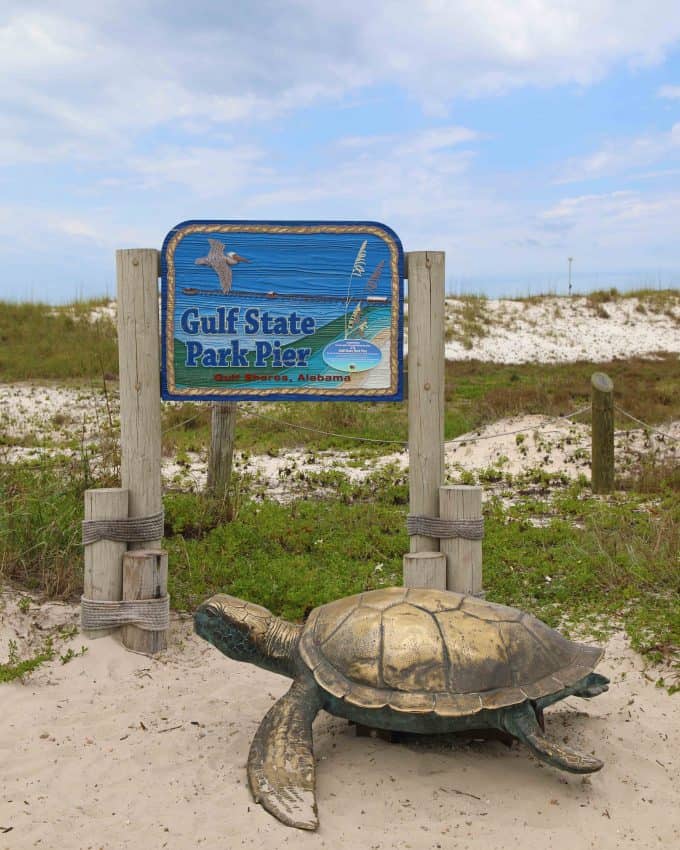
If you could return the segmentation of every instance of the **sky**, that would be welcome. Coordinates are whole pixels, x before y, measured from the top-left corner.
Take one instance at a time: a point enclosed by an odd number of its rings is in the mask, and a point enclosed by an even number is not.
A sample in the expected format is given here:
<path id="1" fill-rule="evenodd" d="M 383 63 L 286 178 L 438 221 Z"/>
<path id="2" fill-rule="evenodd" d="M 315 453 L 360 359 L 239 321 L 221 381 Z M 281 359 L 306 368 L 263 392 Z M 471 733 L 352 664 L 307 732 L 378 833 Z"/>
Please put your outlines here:
<path id="1" fill-rule="evenodd" d="M 115 293 L 115 249 L 158 247 L 171 227 L 187 219 L 368 220 L 384 222 L 398 233 L 406 251 L 445 250 L 448 291 L 516 295 L 566 291 L 570 256 L 574 289 L 680 285 L 680 4 L 675 0 L 207 0 L 98 0 L 0 0 L 0 299 L 60 302 Z"/>

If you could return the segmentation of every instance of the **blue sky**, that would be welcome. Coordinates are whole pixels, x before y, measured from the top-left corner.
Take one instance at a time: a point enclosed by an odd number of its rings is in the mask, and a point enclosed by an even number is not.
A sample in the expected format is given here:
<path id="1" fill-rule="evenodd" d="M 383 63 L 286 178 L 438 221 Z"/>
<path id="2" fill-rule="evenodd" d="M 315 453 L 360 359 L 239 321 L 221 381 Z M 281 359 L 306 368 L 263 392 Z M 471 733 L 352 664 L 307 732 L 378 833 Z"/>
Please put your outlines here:
<path id="1" fill-rule="evenodd" d="M 567 257 L 572 256 L 575 287 L 680 284 L 680 4 L 663 0 L 550 0 L 377 0 L 370 4 L 356 0 L 232 0 L 228 2 L 149 0 L 18 2 L 4 0 L 0 14 L 0 299 L 60 301 L 115 292 L 114 251 L 122 247 L 158 247 L 174 224 L 189 219 L 338 219 L 383 221 L 399 234 L 406 250 L 445 250 L 448 290 L 511 294 L 566 289 Z"/>

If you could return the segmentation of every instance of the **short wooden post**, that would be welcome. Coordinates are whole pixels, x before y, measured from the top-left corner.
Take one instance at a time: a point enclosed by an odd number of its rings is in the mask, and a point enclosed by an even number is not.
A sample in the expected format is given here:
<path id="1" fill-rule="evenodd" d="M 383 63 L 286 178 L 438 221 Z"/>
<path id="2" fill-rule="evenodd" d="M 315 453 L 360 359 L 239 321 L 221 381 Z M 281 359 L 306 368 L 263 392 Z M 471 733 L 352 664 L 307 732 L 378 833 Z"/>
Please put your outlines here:
<path id="1" fill-rule="evenodd" d="M 440 539 L 440 550 L 446 556 L 447 568 L 447 589 L 461 593 L 479 595 L 482 591 L 482 540 L 471 540 L 459 537 Z M 439 489 L 440 509 L 440 518 L 448 520 L 478 520 L 482 518 L 482 487 L 458 485 L 456 486 L 444 486 Z"/>
<path id="2" fill-rule="evenodd" d="M 403 583 L 405 587 L 419 587 L 446 590 L 446 556 L 440 552 L 417 552 L 404 554 L 403 563 Z"/>
<path id="3" fill-rule="evenodd" d="M 84 583 L 83 594 L 86 599 L 101 601 L 117 601 L 122 599 L 122 577 L 123 573 L 122 560 L 127 547 L 126 543 L 102 539 L 84 546 Z M 128 490 L 119 488 L 86 489 L 84 496 L 84 520 L 115 520 L 128 518 Z M 82 630 L 88 638 L 98 638 L 118 632 L 118 628 Z"/>
<path id="4" fill-rule="evenodd" d="M 161 426 L 158 280 L 159 270 L 159 255 L 156 249 L 132 249 L 116 251 L 121 439 L 121 485 L 129 491 L 129 514 L 131 518 L 158 514 L 162 508 L 161 485 Z M 160 547 L 161 539 L 130 543 L 131 549 Z"/>
<path id="5" fill-rule="evenodd" d="M 591 470 L 592 492 L 601 494 L 611 492 L 614 486 L 614 415 L 613 382 L 605 373 L 597 372 L 591 376 L 592 394 L 592 465 Z"/>
<path id="6" fill-rule="evenodd" d="M 207 489 L 210 494 L 222 498 L 226 497 L 229 487 L 232 469 L 237 413 L 237 402 L 219 402 L 212 405 L 211 434 L 207 480 Z"/>
<path id="7" fill-rule="evenodd" d="M 423 252 L 406 253 L 408 285 L 408 372 L 409 376 L 408 399 L 409 461 L 410 514 L 438 517 L 439 505 L 438 491 L 444 477 L 444 322 L 445 252 Z M 439 540 L 420 535 L 411 535 L 410 552 L 439 551 Z"/>
<path id="8" fill-rule="evenodd" d="M 139 600 L 161 598 L 167 594 L 168 555 L 162 550 L 154 549 L 127 551 L 123 558 L 123 600 Z M 124 625 L 122 629 L 122 642 L 128 649 L 149 655 L 154 654 L 167 648 L 167 630 L 154 631 L 145 630 L 133 625 Z"/>

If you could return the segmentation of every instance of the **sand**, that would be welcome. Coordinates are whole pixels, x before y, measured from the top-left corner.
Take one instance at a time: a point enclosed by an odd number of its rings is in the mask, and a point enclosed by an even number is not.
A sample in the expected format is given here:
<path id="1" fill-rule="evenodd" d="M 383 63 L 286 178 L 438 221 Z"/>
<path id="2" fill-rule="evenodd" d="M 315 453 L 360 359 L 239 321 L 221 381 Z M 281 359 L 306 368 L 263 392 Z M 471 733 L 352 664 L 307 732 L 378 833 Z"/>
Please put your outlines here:
<path id="1" fill-rule="evenodd" d="M 604 362 L 616 358 L 650 355 L 655 352 L 680 352 L 680 296 L 663 310 L 653 311 L 649 300 L 630 297 L 593 306 L 585 297 L 561 298 L 547 297 L 534 302 L 521 302 L 504 299 L 491 299 L 484 303 L 485 322 L 480 323 L 485 335 L 474 338 L 471 349 L 461 342 L 451 341 L 445 346 L 446 358 L 452 360 L 468 360 L 473 359 L 503 363 L 518 363 L 537 362 L 552 363 L 577 361 Z M 463 306 L 455 299 L 447 299 L 447 325 L 452 326 L 456 309 Z"/>
<path id="2" fill-rule="evenodd" d="M 571 698 L 546 713 L 549 734 L 604 759 L 605 769 L 586 778 L 568 775 L 538 763 L 524 746 L 433 738 L 398 744 L 356 737 L 346 722 L 322 713 L 314 725 L 320 829 L 308 834 L 282 825 L 251 800 L 244 768 L 251 738 L 272 701 L 287 689 L 287 679 L 232 661 L 192 634 L 188 619 L 173 616 L 169 651 L 154 659 L 127 652 L 113 637 L 59 641 L 60 652 L 88 650 L 64 665 L 58 659 L 42 667 L 25 682 L 2 685 L 3 722 L 0 732 L 3 778 L 0 794 L 0 848 L 149 848 L 325 848 L 555 848 L 671 848 L 680 842 L 679 700 L 654 685 L 662 670 L 646 669 L 620 633 L 609 640 L 600 670 L 613 678 L 609 692 L 589 702 Z M 35 632 L 34 623 L 77 623 L 77 606 L 52 604 L 22 614 L 15 605 L 16 594 L 4 593 L 0 625 L 0 647 L 13 634 Z"/>

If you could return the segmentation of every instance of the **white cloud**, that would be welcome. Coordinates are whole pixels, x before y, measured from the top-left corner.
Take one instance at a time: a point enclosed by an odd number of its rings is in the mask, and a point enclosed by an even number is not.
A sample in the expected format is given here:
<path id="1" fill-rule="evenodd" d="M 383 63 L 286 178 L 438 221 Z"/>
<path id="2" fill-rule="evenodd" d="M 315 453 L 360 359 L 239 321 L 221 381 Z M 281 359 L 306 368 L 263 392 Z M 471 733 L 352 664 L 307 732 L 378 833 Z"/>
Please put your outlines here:
<path id="1" fill-rule="evenodd" d="M 169 147 L 161 148 L 150 157 L 132 157 L 127 164 L 133 180 L 138 180 L 144 188 L 156 189 L 173 184 L 188 188 L 192 199 L 215 197 L 227 199 L 237 197 L 244 191 L 254 189 L 258 184 L 274 177 L 272 171 L 266 164 L 265 152 L 253 146 L 234 145 L 221 148 L 195 147 L 189 148 Z"/>
<path id="2" fill-rule="evenodd" d="M 321 101 L 329 102 L 370 86 L 391 85 L 407 90 L 425 109 L 444 114 L 455 97 L 501 93 L 522 85 L 549 86 L 569 82 L 588 85 L 619 63 L 639 64 L 658 62 L 680 36 L 680 6 L 673 0 L 656 0 L 643 4 L 585 0 L 516 0 L 512 3 L 495 0 L 390 0 L 369 6 L 359 0 L 331 3 L 324 0 L 292 0 L 273 4 L 264 0 L 229 4 L 200 0 L 191 5 L 124 0 L 96 7 L 88 0 L 66 0 L 57 4 L 39 0 L 33 3 L 7 2 L 0 28 L 0 76 L 10 82 L 0 94 L 0 108 L 7 114 L 5 141 L 26 148 L 25 159 L 55 159 L 66 156 L 105 158 L 129 151 L 137 137 L 154 129 L 180 123 L 209 130 L 266 120 Z M 32 134 L 19 114 L 31 116 Z"/>
<path id="3" fill-rule="evenodd" d="M 671 156 L 677 156 L 680 152 L 680 123 L 676 123 L 667 132 L 649 133 L 635 137 L 611 140 L 598 150 L 584 157 L 570 159 L 564 166 L 561 173 L 554 181 L 558 184 L 585 181 L 605 177 L 630 173 L 635 169 L 652 165 Z"/>
<path id="4" fill-rule="evenodd" d="M 357 209 L 381 210 L 392 217 L 408 213 L 413 216 L 428 217 L 444 214 L 456 204 L 457 191 L 474 155 L 474 150 L 457 148 L 459 144 L 479 138 L 476 133 L 463 127 L 448 127 L 395 136 L 353 137 L 342 139 L 336 145 L 337 154 L 330 169 L 325 165 L 313 170 L 304 168 L 285 176 L 269 175 L 266 187 L 251 186 L 249 203 L 256 209 L 285 210 L 286 205 L 299 204 L 307 207 L 315 202 L 347 202 Z"/>
<path id="5" fill-rule="evenodd" d="M 464 127 L 452 126 L 454 127 L 445 127 L 433 128 L 420 133 L 410 140 L 403 142 L 397 146 L 397 152 L 401 155 L 412 155 L 427 154 L 448 149 L 466 142 L 478 140 L 482 135 L 475 131 Z"/>
<path id="6" fill-rule="evenodd" d="M 564 198 L 555 205 L 538 215 L 539 230 L 542 223 L 548 232 L 559 234 L 570 246 L 578 246 L 585 252 L 591 252 L 594 259 L 598 254 L 608 257 L 610 262 L 617 254 L 623 259 L 647 253 L 652 263 L 662 261 L 664 255 L 673 255 L 675 251 L 676 234 L 680 225 L 680 197 L 670 192 L 642 193 L 638 191 L 623 190 L 608 193 L 584 195 Z"/>
<path id="7" fill-rule="evenodd" d="M 383 0 L 379 3 L 318 0 L 197 0 L 189 5 L 172 0 L 127 0 L 98 4 L 83 0 L 5 0 L 0 19 L 0 156 L 4 182 L 21 198 L 25 187 L 12 181 L 12 165 L 29 165 L 17 174 L 35 176 L 25 195 L 34 201 L 0 209 L 1 238 L 10 253 L 39 241 L 41 258 L 63 251 L 111 259 L 114 246 L 160 244 L 164 225 L 192 217 L 365 218 L 386 220 L 400 232 L 408 249 L 445 249 L 451 270 L 490 270 L 550 262 L 555 253 L 591 250 L 594 259 L 606 244 L 624 251 L 655 249 L 662 237 L 675 246 L 679 211 L 673 197 L 659 193 L 577 193 L 550 204 L 535 199 L 558 193 L 526 168 L 522 174 L 476 174 L 472 167 L 485 136 L 475 128 L 455 124 L 455 100 L 504 93 L 520 86 L 589 85 L 620 66 L 659 63 L 680 37 L 680 5 L 674 0 L 625 3 L 615 0 Z M 405 91 L 421 109 L 444 116 L 436 128 L 362 135 L 362 126 L 349 126 L 324 147 L 315 128 L 303 158 L 290 153 L 296 115 L 321 123 L 308 109 L 320 103 L 329 110 L 346 105 L 348 96 L 379 99 L 382 89 Z M 609 141 L 585 157 L 567 161 L 557 183 L 639 172 L 635 177 L 672 175 L 678 163 L 680 124 L 666 131 Z M 680 86 L 666 85 L 657 94 L 668 101 L 680 97 Z M 66 166 L 59 176 L 53 163 Z M 289 137 L 279 145 L 278 131 Z"/>
<path id="8" fill-rule="evenodd" d="M 663 85 L 659 90 L 657 94 L 660 98 L 670 99 L 674 100 L 676 99 L 680 99 L 680 85 Z"/>

